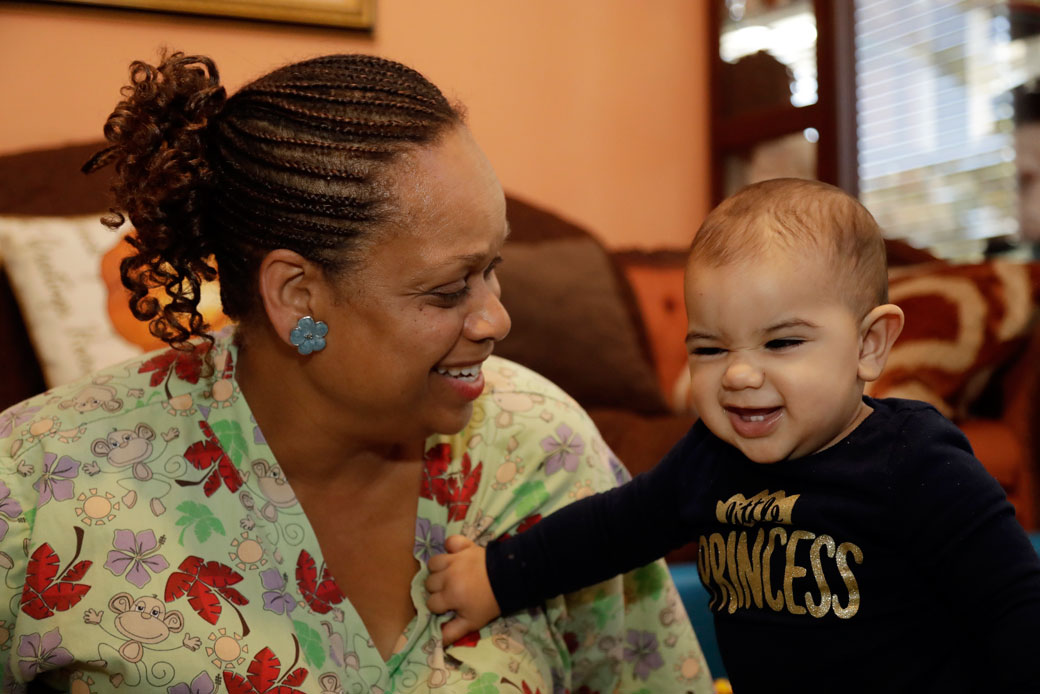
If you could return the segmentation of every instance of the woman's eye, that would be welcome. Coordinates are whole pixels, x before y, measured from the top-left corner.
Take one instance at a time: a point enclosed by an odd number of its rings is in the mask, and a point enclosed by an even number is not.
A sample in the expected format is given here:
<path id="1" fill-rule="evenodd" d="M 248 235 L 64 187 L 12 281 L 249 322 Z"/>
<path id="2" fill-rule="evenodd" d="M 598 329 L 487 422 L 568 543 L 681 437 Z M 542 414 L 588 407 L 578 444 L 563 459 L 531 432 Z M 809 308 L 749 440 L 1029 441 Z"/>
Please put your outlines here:
<path id="1" fill-rule="evenodd" d="M 502 257 L 496 257 L 488 266 L 484 271 L 485 278 L 490 277 L 491 275 L 502 261 Z"/>
<path id="2" fill-rule="evenodd" d="M 459 290 L 451 292 L 433 292 L 432 295 L 438 304 L 444 307 L 452 307 L 457 305 L 465 299 L 469 293 L 470 289 L 468 284 Z"/>
<path id="3" fill-rule="evenodd" d="M 772 351 L 777 351 L 789 349 L 797 346 L 803 343 L 805 340 L 788 338 L 786 339 L 779 339 L 771 340 L 766 343 L 766 348 Z"/>

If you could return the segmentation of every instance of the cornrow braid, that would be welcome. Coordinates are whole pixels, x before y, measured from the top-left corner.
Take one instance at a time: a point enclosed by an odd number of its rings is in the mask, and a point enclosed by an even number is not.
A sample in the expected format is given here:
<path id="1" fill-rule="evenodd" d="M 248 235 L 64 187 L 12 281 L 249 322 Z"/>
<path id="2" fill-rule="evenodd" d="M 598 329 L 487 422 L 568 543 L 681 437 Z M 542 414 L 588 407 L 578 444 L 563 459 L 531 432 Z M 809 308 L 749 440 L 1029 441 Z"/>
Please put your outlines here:
<path id="1" fill-rule="evenodd" d="M 464 116 L 420 73 L 393 61 L 366 55 L 329 55 L 285 66 L 247 85 L 228 99 L 210 58 L 164 53 L 157 67 L 136 61 L 130 68 L 131 81 L 104 128 L 110 144 L 83 167 L 89 172 L 113 163 L 117 172 L 114 190 L 119 207 L 104 221 L 115 227 L 127 216 L 136 229 L 129 241 L 135 250 L 121 265 L 122 283 L 130 290 L 133 315 L 149 322 L 152 334 L 182 349 L 190 338 L 205 335 L 206 326 L 198 309 L 201 283 L 219 275 L 223 311 L 234 320 L 248 318 L 258 310 L 257 269 L 265 253 L 276 248 L 287 248 L 321 265 L 330 274 L 345 272 L 362 242 L 395 212 L 389 173 L 399 152 L 435 142 L 443 133 L 462 122 Z M 164 304 L 155 297 L 156 288 L 169 299 Z"/>

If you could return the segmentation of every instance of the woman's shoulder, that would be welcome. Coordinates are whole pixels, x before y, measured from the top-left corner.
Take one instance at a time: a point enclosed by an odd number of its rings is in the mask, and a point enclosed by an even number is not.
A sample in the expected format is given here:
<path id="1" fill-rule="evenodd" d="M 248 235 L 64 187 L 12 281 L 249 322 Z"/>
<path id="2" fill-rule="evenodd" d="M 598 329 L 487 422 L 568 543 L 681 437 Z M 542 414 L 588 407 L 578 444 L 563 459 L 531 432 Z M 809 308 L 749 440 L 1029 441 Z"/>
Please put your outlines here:
<path id="1" fill-rule="evenodd" d="M 183 350 L 162 348 L 101 369 L 72 382 L 55 387 L 12 406 L 0 413 L 0 454 L 16 457 L 19 450 L 31 444 L 52 439 L 64 443 L 74 443 L 100 426 L 108 431 L 135 426 L 155 419 L 196 413 L 208 401 L 220 396 L 219 382 L 231 357 L 226 341 L 209 342 L 201 339 Z M 210 362 L 219 366 L 211 369 Z"/>
<path id="2" fill-rule="evenodd" d="M 502 357 L 492 355 L 484 364 L 484 372 L 486 384 L 483 397 L 491 397 L 509 395 L 533 395 L 554 400 L 580 410 L 578 403 L 561 388 L 552 381 L 526 366 Z"/>

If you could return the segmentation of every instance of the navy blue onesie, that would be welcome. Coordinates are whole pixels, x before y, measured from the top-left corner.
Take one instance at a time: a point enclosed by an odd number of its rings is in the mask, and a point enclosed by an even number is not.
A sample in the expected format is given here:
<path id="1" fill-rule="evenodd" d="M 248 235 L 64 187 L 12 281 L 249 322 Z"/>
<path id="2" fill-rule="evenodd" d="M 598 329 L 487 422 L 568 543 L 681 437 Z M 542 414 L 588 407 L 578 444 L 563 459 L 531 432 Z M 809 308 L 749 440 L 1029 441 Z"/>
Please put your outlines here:
<path id="1" fill-rule="evenodd" d="M 570 504 L 517 536 L 488 545 L 487 567 L 494 593 L 504 614 L 643 565 L 690 541 L 699 540 L 699 574 L 709 590 L 721 654 L 735 691 L 912 691 L 917 692 L 1040 691 L 1040 562 L 998 483 L 974 457 L 964 434 L 929 405 L 909 400 L 863 398 L 875 410 L 845 439 L 818 454 L 772 464 L 756 464 L 697 423 L 656 467 L 619 488 Z"/>

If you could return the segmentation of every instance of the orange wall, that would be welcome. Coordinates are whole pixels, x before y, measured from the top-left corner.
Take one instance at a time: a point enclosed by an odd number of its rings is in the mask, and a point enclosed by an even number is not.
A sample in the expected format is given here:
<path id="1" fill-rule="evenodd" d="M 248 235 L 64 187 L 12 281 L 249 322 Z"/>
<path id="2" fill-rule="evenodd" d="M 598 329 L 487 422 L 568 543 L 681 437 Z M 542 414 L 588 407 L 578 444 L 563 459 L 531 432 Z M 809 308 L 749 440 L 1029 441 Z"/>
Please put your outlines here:
<path id="1" fill-rule="evenodd" d="M 369 52 L 400 60 L 422 71 L 448 95 L 467 105 L 470 124 L 508 191 L 564 215 L 589 228 L 614 247 L 684 246 L 708 209 L 708 149 L 706 3 L 676 0 L 636 3 L 617 0 L 378 0 L 377 27 L 373 34 L 63 6 L 1 5 L 0 15 L 0 154 L 99 138 L 104 119 L 114 105 L 132 59 L 154 60 L 159 46 L 213 56 L 229 89 L 286 62 L 329 52 Z"/>

